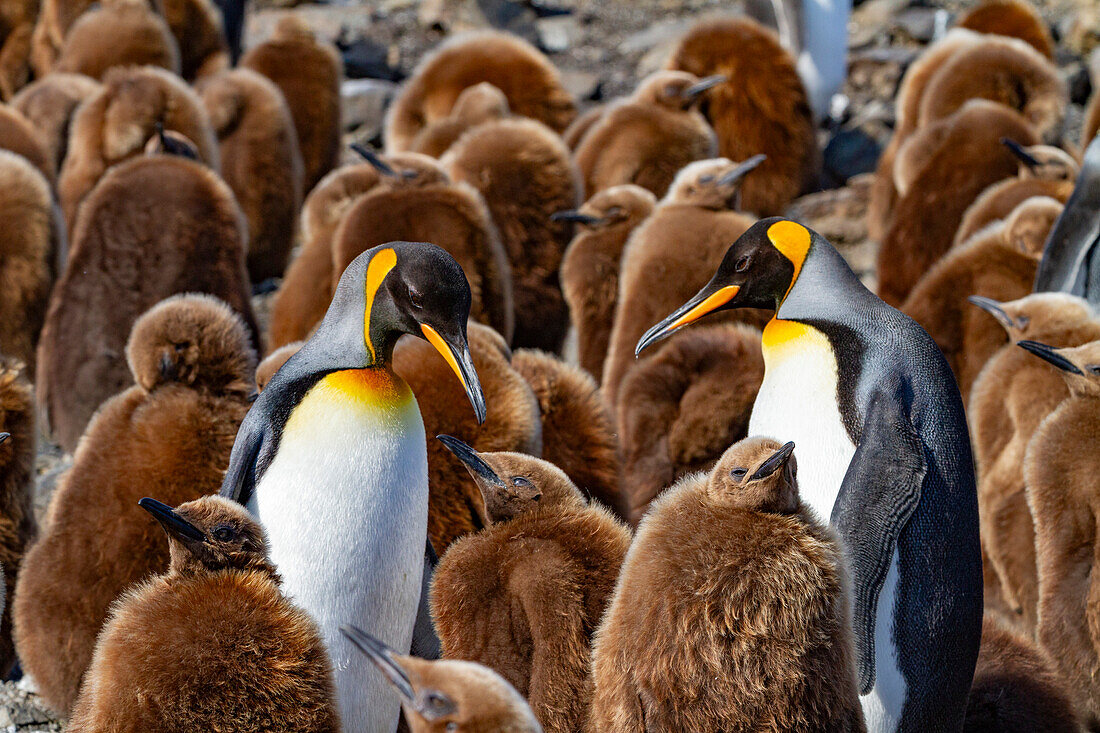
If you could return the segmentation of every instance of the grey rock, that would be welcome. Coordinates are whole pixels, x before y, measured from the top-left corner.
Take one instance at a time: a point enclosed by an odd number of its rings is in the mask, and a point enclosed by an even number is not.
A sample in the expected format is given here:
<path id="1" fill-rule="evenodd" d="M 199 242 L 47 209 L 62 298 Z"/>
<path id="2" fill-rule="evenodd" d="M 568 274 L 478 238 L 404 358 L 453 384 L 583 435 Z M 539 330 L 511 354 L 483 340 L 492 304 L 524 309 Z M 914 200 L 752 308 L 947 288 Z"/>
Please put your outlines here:
<path id="1" fill-rule="evenodd" d="M 541 18 L 535 22 L 540 46 L 546 53 L 560 53 L 569 49 L 576 41 L 580 37 L 581 31 L 576 19 L 570 15 L 560 15 Z"/>
<path id="2" fill-rule="evenodd" d="M 935 34 L 936 22 L 936 9 L 927 7 L 909 7 L 894 16 L 893 22 L 896 27 L 915 40 L 926 43 L 932 40 Z"/>
<path id="3" fill-rule="evenodd" d="M 342 122 L 344 129 L 366 128 L 365 133 L 375 130 L 381 130 L 386 108 L 396 92 L 397 85 L 388 81 L 376 79 L 351 79 L 343 82 L 341 86 L 341 97 L 343 118 Z M 367 138 L 374 136 L 366 133 Z"/>
<path id="4" fill-rule="evenodd" d="M 582 71 L 563 71 L 561 75 L 562 83 L 566 90 L 577 99 L 584 100 L 598 100 L 601 95 L 601 80 L 596 74 Z"/>

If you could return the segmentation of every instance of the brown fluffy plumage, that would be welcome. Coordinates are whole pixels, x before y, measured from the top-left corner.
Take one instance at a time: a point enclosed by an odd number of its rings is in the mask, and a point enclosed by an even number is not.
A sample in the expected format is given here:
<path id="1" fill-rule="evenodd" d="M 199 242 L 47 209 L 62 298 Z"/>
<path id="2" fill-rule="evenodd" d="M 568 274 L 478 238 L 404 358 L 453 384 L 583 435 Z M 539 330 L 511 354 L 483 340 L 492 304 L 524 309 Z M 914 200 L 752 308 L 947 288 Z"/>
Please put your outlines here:
<path id="1" fill-rule="evenodd" d="M 456 99 L 448 116 L 430 124 L 421 130 L 412 140 L 408 150 L 438 158 L 444 154 L 465 132 L 483 123 L 504 119 L 509 112 L 507 99 L 501 91 L 488 82 L 481 82 L 463 90 Z"/>
<path id="2" fill-rule="evenodd" d="M 846 584 L 838 540 L 799 502 L 792 459 L 760 479 L 755 474 L 781 445 L 770 438 L 750 438 L 730 448 L 708 476 L 688 476 L 654 502 L 639 529 L 625 561 L 612 603 L 600 626 L 592 653 L 595 690 L 589 724 L 591 730 L 628 733 L 645 729 L 689 731 L 807 730 L 864 731 L 856 684 Z"/>
<path id="3" fill-rule="evenodd" d="M 481 31 L 454 36 L 424 57 L 390 106 L 385 120 L 384 135 L 387 152 L 406 151 L 416 136 L 427 126 L 449 116 L 462 90 L 483 82 L 488 82 L 504 93 L 512 113 L 542 122 L 556 132 L 562 132 L 576 115 L 575 101 L 562 85 L 559 73 L 546 57 L 533 46 L 519 37 L 496 31 Z"/>
<path id="4" fill-rule="evenodd" d="M 604 190 L 589 199 L 578 211 L 579 215 L 591 217 L 590 221 L 578 223 L 575 236 L 565 251 L 560 271 L 563 296 L 569 308 L 572 328 L 575 335 L 578 364 L 598 380 L 602 375 L 618 296 L 620 259 L 628 238 L 633 231 L 654 209 L 656 201 L 652 193 L 640 187 L 628 184 Z"/>
<path id="5" fill-rule="evenodd" d="M 89 418 L 102 401 L 128 384 L 130 377 L 119 358 L 131 326 L 140 314 L 167 296 L 184 292 L 210 293 L 222 299 L 243 316 L 255 343 L 259 343 L 244 266 L 245 224 L 228 186 L 202 164 L 176 156 L 154 155 L 128 161 L 109 170 L 81 208 L 68 266 L 52 293 L 39 346 L 37 379 L 38 397 L 52 431 L 67 450 L 73 450 Z"/>
<path id="6" fill-rule="evenodd" d="M 1002 302 L 1012 301 L 1030 294 L 1047 235 L 1064 207 L 1058 202 L 1045 196 L 1025 200 L 1004 222 L 994 222 L 946 254 L 914 287 L 901 309 L 924 327 L 937 343 L 955 374 L 961 393 L 965 398 L 986 361 L 1007 342 L 1006 333 L 993 317 L 970 304 L 967 297 L 980 296 Z"/>
<path id="7" fill-rule="evenodd" d="M 293 341 L 271 350 L 257 365 L 255 379 L 257 391 L 262 391 L 273 376 L 285 363 L 292 356 L 304 345 L 304 341 Z"/>
<path id="8" fill-rule="evenodd" d="M 41 0 L 41 7 L 32 33 L 30 59 L 36 78 L 44 78 L 52 69 L 69 28 L 84 11 L 94 4 L 94 0 Z"/>
<path id="9" fill-rule="evenodd" d="M 178 74 L 180 70 L 180 52 L 176 40 L 163 17 L 152 9 L 146 0 L 108 0 L 84 12 L 73 24 L 66 35 L 53 70 L 68 73 L 77 73 L 101 80 L 109 69 L 120 66 L 156 66 Z"/>
<path id="10" fill-rule="evenodd" d="M 5 224 L 0 229 L 0 353 L 23 361 L 32 375 L 35 369 L 37 344 L 44 321 L 51 288 L 64 255 L 65 245 L 64 227 L 58 210 L 53 200 L 49 183 L 30 162 L 18 155 L 0 150 L 0 220 Z"/>
<path id="11" fill-rule="evenodd" d="M 7 676 L 15 660 L 15 650 L 12 638 L 12 608 L 16 581 L 25 553 L 35 539 L 36 527 L 33 505 L 35 481 L 36 434 L 33 390 L 19 362 L 0 358 L 0 434 L 8 434 L 7 438 L 0 442 L 0 562 L 3 568 L 3 590 L 7 603 L 3 605 L 3 614 L 0 623 L 0 674 Z"/>
<path id="12" fill-rule="evenodd" d="M 797 196 L 815 186 L 820 163 L 811 109 L 793 58 L 780 44 L 775 34 L 747 17 L 703 20 L 684 36 L 668 61 L 668 68 L 687 71 L 700 77 L 722 73 L 728 80 L 705 94 L 701 110 L 716 131 L 720 156 L 740 161 L 762 152 L 768 157 L 744 184 L 742 207 L 760 216 L 778 215 Z"/>
<path id="13" fill-rule="evenodd" d="M 613 421 L 602 400 L 594 379 L 580 368 L 567 364 L 556 356 L 535 350 L 521 349 L 513 354 L 512 365 L 530 385 L 538 401 L 542 433 L 541 457 L 562 469 L 589 499 L 595 499 L 617 513 L 622 512 L 618 488 L 619 474 L 618 446 Z"/>
<path id="14" fill-rule="evenodd" d="M 0 149 L 6 150 L 24 157 L 52 183 L 55 179 L 54 164 L 43 134 L 34 127 L 33 123 L 9 105 L 0 105 Z"/>
<path id="15" fill-rule="evenodd" d="M 126 349 L 135 384 L 106 402 L 91 423 L 74 456 L 74 464 L 53 495 L 44 534 L 28 555 L 17 588 L 15 606 L 16 645 L 25 670 L 33 676 L 47 704 L 66 714 L 76 698 L 81 678 L 92 658 L 96 636 L 116 596 L 129 585 L 166 568 L 169 553 L 159 528 L 141 512 L 136 502 L 150 492 L 176 504 L 218 491 L 240 421 L 248 410 L 255 360 L 245 326 L 229 307 L 208 296 L 187 295 L 163 302 L 137 320 Z"/>
<path id="16" fill-rule="evenodd" d="M 764 372 L 760 330 L 743 324 L 727 323 L 696 328 L 675 335 L 650 358 L 629 369 L 621 385 L 616 418 L 623 460 L 621 488 L 626 518 L 635 526 L 658 493 L 689 473 L 710 470 L 729 446 L 747 436 L 749 418 Z"/>
<path id="17" fill-rule="evenodd" d="M 478 484 L 485 494 L 487 528 L 455 543 L 439 561 L 431 588 L 432 611 L 445 657 L 479 662 L 497 671 L 528 699 L 536 716 L 548 731 L 579 731 L 589 699 L 589 641 L 609 600 L 630 540 L 630 531 L 601 506 L 586 504 L 582 494 L 560 469 L 543 460 L 516 453 L 482 453 L 480 458 L 498 478 L 498 485 L 479 477 Z"/>
<path id="18" fill-rule="evenodd" d="M 181 74 L 185 79 L 192 81 L 225 69 L 230 63 L 228 48 L 222 28 L 221 13 L 217 6 L 209 0 L 161 0 L 161 9 L 165 19 L 180 48 Z"/>
<path id="19" fill-rule="evenodd" d="M 340 147 L 341 105 L 339 88 L 342 77 L 342 63 L 334 46 L 315 37 L 301 19 L 292 14 L 287 14 L 278 20 L 271 38 L 245 53 L 239 65 L 253 70 L 267 77 L 280 88 L 293 118 L 305 171 L 305 190 L 309 190 L 337 164 Z"/>
<path id="20" fill-rule="evenodd" d="M 878 296 L 892 305 L 900 306 L 919 279 L 951 247 L 956 230 L 968 206 L 991 184 L 1017 174 L 1017 160 L 999 140 L 1007 136 L 1027 146 L 1038 142 L 1029 124 L 1015 112 L 999 104 L 984 100 L 972 100 L 950 118 L 934 123 L 948 127 L 948 131 L 906 194 L 899 200 L 878 257 Z"/>
<path id="21" fill-rule="evenodd" d="M 245 733 L 273 732 L 336 733 L 340 730 L 330 663 L 314 622 L 281 594 L 279 577 L 269 559 L 263 530 L 244 508 L 222 497 L 209 496 L 180 505 L 174 514 L 206 536 L 197 542 L 169 532 L 172 559 L 167 572 L 136 586 L 119 599 L 103 629 L 68 730 L 78 733 L 124 730 L 163 733 L 186 730 L 230 730 Z M 132 519 L 152 525 L 150 517 Z"/>
<path id="22" fill-rule="evenodd" d="M 1040 421 L 1064 399 L 1067 390 L 1059 374 L 1045 363 L 1012 344 L 1019 341 L 1039 339 L 1047 343 L 1072 346 L 1100 338 L 1100 323 L 1084 300 L 1063 294 L 1039 293 L 1001 306 L 1010 343 L 989 360 L 972 387 L 968 412 L 977 471 L 982 545 L 1000 587 L 1000 595 L 1011 613 L 1018 617 L 1030 633 L 1034 628 L 1038 591 L 1037 587 L 1034 532 L 1025 494 L 1024 460 L 1026 447 Z"/>
<path id="23" fill-rule="evenodd" d="M 39 0 L 4 0 L 0 5 L 0 99 L 8 101 L 31 79 L 30 52 L 34 25 L 39 9 Z"/>
<path id="24" fill-rule="evenodd" d="M 248 223 L 249 236 L 247 262 L 250 278 L 255 284 L 282 275 L 292 248 L 297 214 L 301 202 L 303 186 L 303 163 L 292 118 L 280 91 L 269 79 L 248 69 L 233 69 L 205 78 L 197 87 L 219 140 L 222 177 L 233 191 Z"/>
<path id="25" fill-rule="evenodd" d="M 11 101 L 11 106 L 24 115 L 41 134 L 44 139 L 56 172 L 58 172 L 67 154 L 70 123 L 79 105 L 103 88 L 94 80 L 80 75 L 53 73 L 23 88 Z"/>
<path id="26" fill-rule="evenodd" d="M 216 170 L 219 162 L 217 140 L 204 107 L 196 94 L 175 75 L 155 67 L 111 69 L 105 76 L 103 89 L 80 106 L 72 120 L 68 151 L 58 180 L 58 191 L 64 215 L 74 242 L 78 207 L 108 168 L 142 152 L 147 141 L 154 134 L 158 121 L 167 130 L 173 130 L 185 136 L 197 146 L 201 159 Z"/>
<path id="27" fill-rule="evenodd" d="M 602 117 L 608 108 L 608 101 L 592 105 L 585 111 L 577 116 L 562 133 L 563 142 L 573 151 L 577 149 L 586 134 Z"/>
<path id="28" fill-rule="evenodd" d="M 515 321 L 511 343 L 518 347 L 533 347 L 555 352 L 559 351 L 568 327 L 568 315 L 558 276 L 563 255 L 572 235 L 572 225 L 568 222 L 551 220 L 552 213 L 577 207 L 581 202 L 581 184 L 568 150 L 558 135 L 541 123 L 527 119 L 508 119 L 483 124 L 465 134 L 449 150 L 442 163 L 453 181 L 468 184 L 480 193 L 489 209 L 510 264 Z"/>
<path id="29" fill-rule="evenodd" d="M 956 27 L 966 28 L 981 33 L 993 34 L 1017 38 L 1027 43 L 1049 59 L 1053 59 L 1054 43 L 1049 29 L 1033 5 L 1023 0 L 984 0 L 978 4 L 962 13 L 956 21 Z"/>
<path id="30" fill-rule="evenodd" d="M 717 157 L 719 140 L 697 107 L 702 97 L 691 88 L 700 81 L 699 77 L 682 71 L 661 71 L 643 79 L 630 97 L 609 106 L 597 122 L 591 126 L 576 149 L 575 160 L 582 176 L 587 197 L 614 186 L 631 183 L 649 190 L 659 197 L 664 195 L 679 170 L 693 161 Z"/>

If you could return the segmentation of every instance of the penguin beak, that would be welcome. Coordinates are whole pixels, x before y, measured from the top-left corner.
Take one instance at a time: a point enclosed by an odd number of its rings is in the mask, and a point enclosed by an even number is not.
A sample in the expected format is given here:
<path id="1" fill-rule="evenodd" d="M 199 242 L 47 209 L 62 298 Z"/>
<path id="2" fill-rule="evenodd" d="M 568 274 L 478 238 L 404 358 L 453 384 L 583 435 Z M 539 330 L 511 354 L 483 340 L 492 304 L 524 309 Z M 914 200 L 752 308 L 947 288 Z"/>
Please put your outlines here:
<path id="1" fill-rule="evenodd" d="M 1002 137 L 1000 142 L 1008 148 L 1010 152 L 1029 168 L 1034 169 L 1040 165 L 1041 162 L 1028 153 L 1024 147 L 1014 140 L 1006 137 Z"/>
<path id="2" fill-rule="evenodd" d="M 757 470 L 749 479 L 753 481 L 765 478 L 771 475 L 786 465 L 793 452 L 795 446 L 794 442 L 788 442 L 769 457 L 765 462 L 761 464 Z"/>
<path id="3" fill-rule="evenodd" d="M 764 154 L 757 154 L 747 159 L 739 164 L 733 169 L 721 177 L 716 183 L 720 186 L 724 186 L 733 184 L 764 162 L 768 157 Z"/>
<path id="4" fill-rule="evenodd" d="M 140 506 L 154 517 L 168 534 L 186 544 L 190 544 L 207 541 L 205 533 L 180 516 L 169 506 L 151 498 L 145 497 L 138 502 Z"/>
<path id="5" fill-rule="evenodd" d="M 443 357 L 459 379 L 473 408 L 479 424 L 485 423 L 487 410 L 484 396 L 475 367 L 474 367 L 466 338 L 464 334 L 448 339 L 443 338 L 435 328 L 423 323 L 419 325 L 425 338 Z"/>
<path id="6" fill-rule="evenodd" d="M 991 315 L 1006 329 L 1011 329 L 1017 327 L 1016 323 L 1008 313 L 1004 311 L 999 302 L 983 296 L 969 296 L 968 301 L 972 304 L 977 306 Z"/>
<path id="7" fill-rule="evenodd" d="M 666 338 L 679 329 L 697 320 L 703 316 L 729 305 L 740 291 L 740 285 L 720 285 L 713 280 L 685 304 L 648 330 L 638 342 L 635 353 L 636 357 L 648 347 Z"/>
<path id="8" fill-rule="evenodd" d="M 683 98 L 688 99 L 694 99 L 706 91 L 727 81 L 727 77 L 723 75 L 712 75 L 704 78 L 685 89 L 682 94 Z"/>
<path id="9" fill-rule="evenodd" d="M 374 152 L 359 143 L 352 143 L 350 148 L 358 154 L 383 175 L 389 177 L 396 177 L 396 172 Z"/>
<path id="10" fill-rule="evenodd" d="M 1071 374 L 1082 375 L 1083 373 L 1078 367 L 1062 355 L 1054 348 L 1048 345 L 1035 341 L 1028 340 L 1018 341 L 1017 345 L 1036 355 L 1060 369 Z"/>
<path id="11" fill-rule="evenodd" d="M 10 433 L 4 432 L 0 432 L 0 444 L 2 444 L 6 442 L 10 437 Z"/>
<path id="12" fill-rule="evenodd" d="M 415 704 L 415 693 L 410 679 L 407 673 L 398 661 L 396 653 L 382 642 L 359 628 L 351 625 L 340 626 L 340 632 L 353 644 L 369 657 L 394 687 L 405 702 L 411 705 Z"/>
<path id="13" fill-rule="evenodd" d="M 461 440 L 450 435 L 438 435 L 437 439 L 445 445 L 467 468 L 471 474 L 478 482 L 483 481 L 496 486 L 504 486 L 504 483 L 497 474 L 480 456 L 473 448 Z"/>
<path id="14" fill-rule="evenodd" d="M 600 224 L 606 221 L 606 217 L 599 217 L 582 213 L 576 210 L 567 210 L 553 213 L 549 218 L 553 221 L 568 221 L 590 226 Z"/>

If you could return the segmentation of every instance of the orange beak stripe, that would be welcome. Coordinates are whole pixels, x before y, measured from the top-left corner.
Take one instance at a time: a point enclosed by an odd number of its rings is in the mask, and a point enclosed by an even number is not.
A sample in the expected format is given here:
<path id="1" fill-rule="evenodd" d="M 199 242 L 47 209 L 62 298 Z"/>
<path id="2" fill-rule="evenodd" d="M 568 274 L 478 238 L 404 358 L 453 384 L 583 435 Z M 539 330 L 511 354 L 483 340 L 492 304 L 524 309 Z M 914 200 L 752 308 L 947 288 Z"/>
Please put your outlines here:
<path id="1" fill-rule="evenodd" d="M 425 324 L 420 324 L 422 331 L 429 342 L 440 353 L 459 379 L 464 389 L 468 389 L 468 385 L 450 348 L 434 328 Z"/>
<path id="2" fill-rule="evenodd" d="M 722 288 L 709 296 L 703 301 L 668 326 L 666 332 L 677 329 L 694 321 L 727 303 L 739 292 L 740 286 L 730 285 Z"/>

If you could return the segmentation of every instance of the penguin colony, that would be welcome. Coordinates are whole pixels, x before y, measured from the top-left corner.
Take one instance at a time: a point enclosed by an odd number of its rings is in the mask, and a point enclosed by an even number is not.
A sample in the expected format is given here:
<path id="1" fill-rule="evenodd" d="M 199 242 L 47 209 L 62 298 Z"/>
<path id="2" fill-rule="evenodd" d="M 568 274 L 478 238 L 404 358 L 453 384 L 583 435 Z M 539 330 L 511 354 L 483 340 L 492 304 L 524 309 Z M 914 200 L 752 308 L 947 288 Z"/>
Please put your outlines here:
<path id="1" fill-rule="evenodd" d="M 813 1 L 790 4 L 796 26 L 778 34 L 746 17 L 699 18 L 628 95 L 581 109 L 551 61 L 529 42 L 496 30 L 456 35 L 423 57 L 388 106 L 381 149 L 342 149 L 341 62 L 335 47 L 289 11 L 233 65 L 219 10 L 208 0 L 43 0 L 40 8 L 0 8 L 0 520 L 5 607 L 0 622 L 0 674 L 16 674 L 76 731 L 710 731 L 1074 731 L 1100 729 L 1100 625 L 1089 580 L 1097 555 L 1095 445 L 1100 433 L 1100 313 L 1096 291 L 1044 292 L 1044 273 L 1090 264 L 1089 250 L 1068 265 L 1058 253 L 1091 245 L 1065 236 L 1098 220 L 1096 165 L 1083 155 L 1100 123 L 1100 91 L 1086 110 L 1082 140 L 1070 139 L 1067 93 L 1046 21 L 1024 0 L 984 0 L 909 65 L 896 95 L 897 122 L 872 178 L 866 225 L 879 250 L 873 293 L 824 236 L 781 213 L 819 183 L 818 131 L 834 71 L 814 51 L 837 40 Z M 73 456 L 44 512 L 35 516 L 35 445 L 48 439 Z M 269 318 L 251 296 L 272 291 Z"/>

